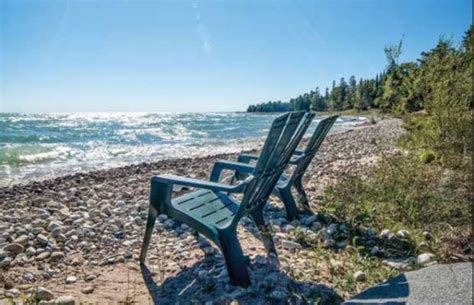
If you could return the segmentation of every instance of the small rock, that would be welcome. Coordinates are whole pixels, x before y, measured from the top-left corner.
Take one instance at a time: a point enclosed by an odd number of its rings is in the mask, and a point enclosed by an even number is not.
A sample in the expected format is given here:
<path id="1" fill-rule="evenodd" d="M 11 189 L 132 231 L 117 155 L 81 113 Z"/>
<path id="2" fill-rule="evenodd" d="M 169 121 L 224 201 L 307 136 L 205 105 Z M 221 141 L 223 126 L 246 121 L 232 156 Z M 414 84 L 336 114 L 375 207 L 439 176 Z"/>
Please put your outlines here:
<path id="1" fill-rule="evenodd" d="M 47 245 L 48 243 L 48 238 L 42 234 L 38 234 L 37 237 L 37 241 L 42 245 Z"/>
<path id="2" fill-rule="evenodd" d="M 93 286 L 87 286 L 89 287 L 84 287 L 86 288 L 82 289 L 82 293 L 87 294 L 89 294 L 95 291 L 94 290 L 95 288 Z"/>
<path id="3" fill-rule="evenodd" d="M 0 268 L 6 268 L 10 266 L 13 260 L 11 257 L 7 257 L 5 258 L 1 261 L 0 262 Z"/>
<path id="4" fill-rule="evenodd" d="M 36 260 L 39 261 L 43 260 L 49 257 L 51 253 L 49 251 L 45 251 L 36 256 Z"/>
<path id="5" fill-rule="evenodd" d="M 8 290 L 4 292 L 5 297 L 10 298 L 16 298 L 20 295 L 20 291 L 16 288 L 13 288 Z"/>
<path id="6" fill-rule="evenodd" d="M 371 255 L 376 256 L 380 255 L 381 252 L 379 247 L 378 246 L 374 246 L 371 250 L 371 252 L 370 250 Z"/>
<path id="7" fill-rule="evenodd" d="M 391 232 L 390 231 L 389 229 L 385 229 L 381 231 L 380 236 L 383 238 L 387 238 L 389 237 Z"/>
<path id="8" fill-rule="evenodd" d="M 28 273 L 24 273 L 22 277 L 27 281 L 33 281 L 34 279 L 35 278 L 33 273 L 27 272 Z"/>
<path id="9" fill-rule="evenodd" d="M 22 253 L 24 251 L 24 247 L 19 243 L 12 243 L 10 244 L 9 244 L 3 248 L 4 251 L 13 252 L 11 253 L 17 254 Z"/>
<path id="10" fill-rule="evenodd" d="M 302 245 L 296 242 L 291 241 L 287 240 L 282 240 L 281 243 L 283 247 L 283 248 L 290 249 L 302 249 Z"/>
<path id="11" fill-rule="evenodd" d="M 68 276 L 65 281 L 67 285 L 68 284 L 71 284 L 76 282 L 77 281 L 77 277 L 73 276 Z"/>
<path id="12" fill-rule="evenodd" d="M 337 224 L 332 223 L 332 224 L 329 225 L 326 229 L 326 233 L 330 235 L 332 235 L 336 232 L 337 228 Z"/>
<path id="13" fill-rule="evenodd" d="M 401 238 L 404 239 L 409 238 L 410 234 L 409 231 L 405 230 L 399 230 L 396 235 Z"/>
<path id="14" fill-rule="evenodd" d="M 75 305 L 75 298 L 73 296 L 67 295 L 65 296 L 61 296 L 55 299 L 55 304 L 60 305 Z"/>
<path id="15" fill-rule="evenodd" d="M 416 258 L 412 257 L 404 260 L 390 259 L 383 260 L 382 263 L 386 265 L 401 271 L 406 270 L 407 270 L 414 261 L 416 261 Z"/>
<path id="16" fill-rule="evenodd" d="M 431 253 L 423 253 L 419 255 L 418 255 L 417 259 L 417 263 L 421 265 L 422 266 L 426 266 L 429 264 L 434 262 L 435 255 Z"/>
<path id="17" fill-rule="evenodd" d="M 14 242 L 14 243 L 18 243 L 24 246 L 27 244 L 29 239 L 27 235 L 21 235 L 21 236 L 15 239 Z"/>
<path id="18" fill-rule="evenodd" d="M 319 231 L 322 227 L 322 226 L 321 222 L 315 221 L 312 225 L 312 227 L 311 227 L 313 231 Z"/>
<path id="19" fill-rule="evenodd" d="M 33 247 L 28 247 L 25 252 L 27 256 L 32 256 L 36 254 L 36 249 Z"/>
<path id="20" fill-rule="evenodd" d="M 334 239 L 330 238 L 325 238 L 324 241 L 324 245 L 327 247 L 334 247 L 336 245 L 336 241 Z"/>
<path id="21" fill-rule="evenodd" d="M 125 201 L 121 200 L 118 200 L 115 204 L 114 208 L 115 207 L 116 208 L 120 208 L 118 209 L 126 207 L 126 205 Z"/>
<path id="22" fill-rule="evenodd" d="M 283 228 L 283 232 L 287 232 L 288 233 L 294 230 L 296 228 L 293 225 L 289 224 L 285 225 Z"/>
<path id="23" fill-rule="evenodd" d="M 50 260 L 54 261 L 55 260 L 60 260 L 64 258 L 65 256 L 66 255 L 62 252 L 58 251 L 54 252 L 53 251 L 50 257 Z"/>
<path id="24" fill-rule="evenodd" d="M 61 227 L 61 225 L 57 222 L 52 221 L 52 223 L 51 221 L 47 227 L 47 231 L 50 232 L 51 232 L 56 229 Z"/>
<path id="25" fill-rule="evenodd" d="M 54 298 L 54 294 L 49 289 L 42 287 L 38 287 L 35 292 L 35 299 L 40 300 L 50 300 Z"/>
<path id="26" fill-rule="evenodd" d="M 356 271 L 358 272 L 355 272 L 353 276 L 356 281 L 365 281 L 366 279 L 366 275 L 365 273 L 361 271 Z"/>
<path id="27" fill-rule="evenodd" d="M 317 219 L 316 215 L 310 215 L 310 216 L 303 218 L 301 222 L 303 224 L 301 225 L 307 226 L 311 226 L 316 219 Z"/>

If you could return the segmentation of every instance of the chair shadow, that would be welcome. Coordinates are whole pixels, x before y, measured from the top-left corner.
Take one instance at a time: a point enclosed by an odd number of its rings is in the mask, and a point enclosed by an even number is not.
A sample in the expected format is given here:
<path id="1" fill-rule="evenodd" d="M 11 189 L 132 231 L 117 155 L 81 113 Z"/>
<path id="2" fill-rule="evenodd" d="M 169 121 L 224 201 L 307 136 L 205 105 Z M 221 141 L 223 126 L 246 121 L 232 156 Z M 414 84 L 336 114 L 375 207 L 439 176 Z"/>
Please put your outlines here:
<path id="1" fill-rule="evenodd" d="M 392 305 L 400 305 L 407 304 L 407 298 L 410 292 L 409 286 L 406 278 L 404 274 L 402 274 L 394 278 L 377 286 L 368 289 L 351 299 L 343 303 L 343 305 L 375 304 Z"/>
<path id="2" fill-rule="evenodd" d="M 252 283 L 249 287 L 244 288 L 230 284 L 225 267 L 224 260 L 221 255 L 211 255 L 195 263 L 191 267 L 183 270 L 174 276 L 166 278 L 161 284 L 156 282 L 153 274 L 146 265 L 141 265 L 141 272 L 146 286 L 154 304 L 204 304 L 210 300 L 215 304 L 229 304 L 233 301 L 238 301 L 239 304 L 340 304 L 343 300 L 333 289 L 324 285 L 295 281 L 279 269 L 274 263 L 250 263 L 248 267 Z"/>

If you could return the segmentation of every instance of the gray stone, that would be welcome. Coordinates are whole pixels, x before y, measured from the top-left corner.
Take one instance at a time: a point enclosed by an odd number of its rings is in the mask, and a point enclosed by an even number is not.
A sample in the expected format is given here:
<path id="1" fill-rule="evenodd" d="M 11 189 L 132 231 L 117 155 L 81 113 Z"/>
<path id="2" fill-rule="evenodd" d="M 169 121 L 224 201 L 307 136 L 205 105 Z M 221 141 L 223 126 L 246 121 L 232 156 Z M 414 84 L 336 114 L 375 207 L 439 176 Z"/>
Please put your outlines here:
<path id="1" fill-rule="evenodd" d="M 6 290 L 4 294 L 6 296 L 4 297 L 11 298 L 17 298 L 20 294 L 20 293 L 19 289 L 15 288 L 11 288 L 13 289 Z"/>
<path id="2" fill-rule="evenodd" d="M 356 271 L 358 272 L 355 272 L 353 276 L 356 281 L 365 281 L 366 279 L 366 275 L 365 273 L 361 271 Z"/>
<path id="3" fill-rule="evenodd" d="M 25 279 L 27 281 L 33 281 L 35 277 L 33 273 L 29 272 L 26 273 L 25 272 L 22 276 L 24 280 Z"/>
<path id="4" fill-rule="evenodd" d="M 65 254 L 64 253 L 59 251 L 55 251 L 54 253 L 53 251 L 50 257 L 50 260 L 54 261 L 56 260 L 60 260 L 64 258 L 65 256 Z"/>
<path id="5" fill-rule="evenodd" d="M 323 225 L 322 226 L 321 222 L 315 221 L 312 225 L 312 227 L 311 227 L 313 231 L 318 231 L 322 229 Z"/>
<path id="6" fill-rule="evenodd" d="M 389 237 L 391 233 L 389 229 L 385 229 L 381 231 L 380 236 L 383 238 L 387 238 Z"/>
<path id="7" fill-rule="evenodd" d="M 290 250 L 295 249 L 302 249 L 302 245 L 296 242 L 291 241 L 287 240 L 282 240 L 281 243 L 283 248 L 290 249 Z"/>
<path id="8" fill-rule="evenodd" d="M 49 257 L 51 253 L 49 251 L 45 251 L 37 255 L 35 259 L 38 261 L 44 260 L 45 259 Z"/>
<path id="9" fill-rule="evenodd" d="M 119 201 L 116 201 L 114 208 L 120 208 L 118 209 L 126 207 L 126 205 L 125 201 L 121 200 L 117 200 Z"/>
<path id="10" fill-rule="evenodd" d="M 52 222 L 51 221 L 47 227 L 47 231 L 49 232 L 52 232 L 53 230 L 61 227 L 61 224 L 57 222 L 53 221 Z"/>
<path id="11" fill-rule="evenodd" d="M 334 239 L 330 238 L 325 238 L 324 241 L 324 245 L 327 247 L 334 247 L 336 245 L 336 241 Z"/>
<path id="12" fill-rule="evenodd" d="M 89 294 L 93 292 L 94 292 L 95 288 L 93 286 L 89 286 L 84 288 L 83 288 L 81 292 L 85 294 Z"/>
<path id="13" fill-rule="evenodd" d="M 409 238 L 410 234 L 409 231 L 405 230 L 399 230 L 396 235 L 401 238 L 404 239 Z"/>
<path id="14" fill-rule="evenodd" d="M 61 296 L 55 299 L 55 303 L 58 305 L 75 305 L 76 302 L 74 297 L 69 295 L 65 295 L 67 296 Z"/>
<path id="15" fill-rule="evenodd" d="M 293 225 L 289 224 L 285 225 L 283 228 L 283 232 L 289 233 L 290 232 L 294 230 L 296 228 Z"/>
<path id="16" fill-rule="evenodd" d="M 27 244 L 29 239 L 27 235 L 21 235 L 21 236 L 15 239 L 14 242 L 14 243 L 18 243 L 24 246 Z"/>
<path id="17" fill-rule="evenodd" d="M 4 259 L 0 261 L 0 268 L 6 268 L 10 266 L 13 260 L 13 258 L 9 257 L 5 257 Z"/>
<path id="18" fill-rule="evenodd" d="M 411 258 L 405 259 L 387 259 L 382 261 L 382 263 L 393 268 L 400 270 L 407 270 L 411 265 L 413 263 L 416 261 L 416 258 L 412 257 Z"/>
<path id="19" fill-rule="evenodd" d="M 35 292 L 35 294 L 34 294 L 36 299 L 41 301 L 42 300 L 51 300 L 54 298 L 54 294 L 49 289 L 42 287 L 38 287 Z"/>
<path id="20" fill-rule="evenodd" d="M 435 256 L 434 254 L 430 253 L 423 253 L 419 255 L 418 255 L 417 259 L 417 263 L 421 265 L 422 266 L 426 266 L 429 264 L 434 262 Z"/>
<path id="21" fill-rule="evenodd" d="M 4 247 L 3 250 L 9 252 L 16 254 L 21 253 L 24 251 L 24 247 L 19 243 L 11 243 Z"/>
<path id="22" fill-rule="evenodd" d="M 337 228 L 337 224 L 331 223 L 333 224 L 331 224 L 326 228 L 325 232 L 330 235 L 332 235 L 336 232 Z"/>
<path id="23" fill-rule="evenodd" d="M 25 252 L 27 256 L 34 256 L 36 253 L 36 249 L 33 247 L 28 247 Z"/>
<path id="24" fill-rule="evenodd" d="M 371 255 L 376 256 L 380 255 L 381 252 L 378 246 L 374 246 L 371 250 L 371 252 L 370 250 Z"/>
<path id="25" fill-rule="evenodd" d="M 301 224 L 305 226 L 311 226 L 316 219 L 317 219 L 316 215 L 311 215 L 306 217 L 305 217 L 301 220 Z"/>
<path id="26" fill-rule="evenodd" d="M 77 277 L 75 276 L 68 276 L 65 281 L 67 285 L 68 284 L 71 284 L 76 282 L 77 281 Z"/>
<path id="27" fill-rule="evenodd" d="M 48 238 L 42 234 L 38 234 L 36 240 L 37 238 L 37 240 L 40 244 L 44 246 L 48 244 Z"/>

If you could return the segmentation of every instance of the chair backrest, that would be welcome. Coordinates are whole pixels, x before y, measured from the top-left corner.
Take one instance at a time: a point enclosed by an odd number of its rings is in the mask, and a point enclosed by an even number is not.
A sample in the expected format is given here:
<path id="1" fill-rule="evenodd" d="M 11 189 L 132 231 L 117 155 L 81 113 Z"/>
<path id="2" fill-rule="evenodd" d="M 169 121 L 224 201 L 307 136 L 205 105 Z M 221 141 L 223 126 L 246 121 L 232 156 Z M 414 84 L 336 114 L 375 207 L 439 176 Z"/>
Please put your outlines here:
<path id="1" fill-rule="evenodd" d="M 253 173 L 254 178 L 247 186 L 240 206 L 234 218 L 234 222 L 238 222 L 243 214 L 265 203 L 270 195 L 272 190 L 289 161 L 303 135 L 307 127 L 307 119 L 310 113 L 300 112 L 291 112 L 278 117 L 273 122 Z"/>
<path id="2" fill-rule="evenodd" d="M 297 166 L 293 172 L 292 179 L 301 178 L 317 152 L 328 133 L 331 128 L 337 119 L 339 115 L 335 115 L 324 119 L 320 121 L 317 127 L 309 141 L 304 151 L 305 155 L 302 160 Z"/>

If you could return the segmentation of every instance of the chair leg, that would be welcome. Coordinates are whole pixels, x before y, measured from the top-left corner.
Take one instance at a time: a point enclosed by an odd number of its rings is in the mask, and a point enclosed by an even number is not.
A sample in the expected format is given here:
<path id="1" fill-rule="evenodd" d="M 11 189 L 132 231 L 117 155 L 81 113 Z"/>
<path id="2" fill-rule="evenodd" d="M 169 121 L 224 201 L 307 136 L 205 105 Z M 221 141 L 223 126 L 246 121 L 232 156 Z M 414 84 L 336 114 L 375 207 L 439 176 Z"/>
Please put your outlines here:
<path id="1" fill-rule="evenodd" d="M 268 254 L 272 253 L 277 256 L 277 253 L 272 236 L 271 235 L 269 227 L 265 222 L 263 214 L 263 204 L 261 207 L 257 207 L 255 210 L 250 213 L 251 218 L 253 219 L 261 233 L 262 239 L 263 242 Z"/>
<path id="2" fill-rule="evenodd" d="M 156 221 L 156 219 L 158 212 L 156 208 L 152 205 L 150 205 L 149 208 L 148 216 L 145 234 L 140 255 L 140 264 L 144 264 L 151 237 L 154 225 Z"/>
<path id="3" fill-rule="evenodd" d="M 303 211 L 307 212 L 311 212 L 311 208 L 310 208 L 308 199 L 303 187 L 301 180 L 295 180 L 294 184 L 296 191 L 297 189 L 298 197 L 298 202 L 303 210 Z"/>
<path id="4" fill-rule="evenodd" d="M 283 202 L 284 203 L 287 214 L 288 220 L 292 221 L 293 220 L 298 219 L 299 215 L 298 216 L 299 212 L 296 203 L 291 192 L 291 188 L 290 187 L 282 189 L 279 189 L 278 195 Z"/>
<path id="5" fill-rule="evenodd" d="M 247 264 L 248 260 L 244 255 L 240 244 L 238 240 L 236 231 L 222 231 L 219 235 L 219 240 L 227 268 L 231 283 L 243 287 L 248 287 L 250 284 L 250 279 L 249 274 L 247 268 Z"/>

